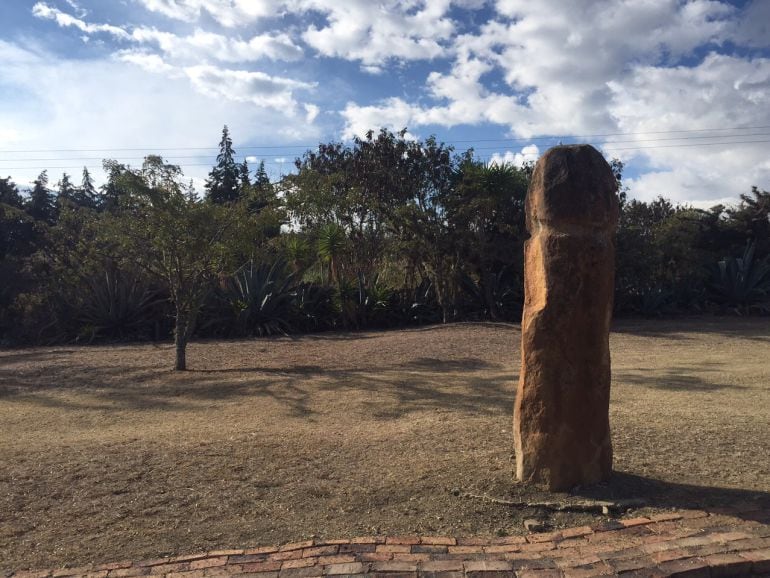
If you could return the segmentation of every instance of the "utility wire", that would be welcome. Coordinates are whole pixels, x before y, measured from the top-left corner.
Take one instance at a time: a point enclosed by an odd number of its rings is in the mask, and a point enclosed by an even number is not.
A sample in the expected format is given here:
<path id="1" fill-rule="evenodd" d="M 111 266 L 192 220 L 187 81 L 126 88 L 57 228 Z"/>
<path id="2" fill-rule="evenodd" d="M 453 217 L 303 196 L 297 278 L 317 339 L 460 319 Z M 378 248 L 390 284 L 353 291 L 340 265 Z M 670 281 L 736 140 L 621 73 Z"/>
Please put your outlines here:
<path id="1" fill-rule="evenodd" d="M 440 141 L 446 144 L 457 143 L 492 142 L 523 142 L 564 140 L 592 139 L 623 136 L 658 135 L 696 133 L 722 131 L 741 131 L 770 129 L 770 125 L 758 126 L 714 128 L 673 130 L 665 131 L 629 132 L 582 135 L 557 135 L 525 138 L 481 139 L 452 140 Z M 156 151 L 216 150 L 218 147 L 148 147 L 138 148 L 108 148 L 54 149 L 2 149 L 0 153 L 31 153 L 64 152 L 139 151 L 151 150 Z M 314 144 L 242 146 L 235 146 L 235 150 L 305 149 L 315 149 L 319 143 Z M 754 135 L 715 135 L 711 137 L 680 137 L 681 139 L 694 138 L 717 138 L 731 136 L 752 136 Z M 655 139 L 637 139 L 641 140 L 657 140 Z"/>

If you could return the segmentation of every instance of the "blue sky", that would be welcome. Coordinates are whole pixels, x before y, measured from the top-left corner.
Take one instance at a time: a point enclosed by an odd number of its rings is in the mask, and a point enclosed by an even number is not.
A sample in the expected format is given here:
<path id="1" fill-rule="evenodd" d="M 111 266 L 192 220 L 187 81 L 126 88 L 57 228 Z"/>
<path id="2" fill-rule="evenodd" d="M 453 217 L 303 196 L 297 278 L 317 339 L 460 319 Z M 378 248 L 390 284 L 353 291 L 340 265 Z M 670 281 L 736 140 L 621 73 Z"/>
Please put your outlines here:
<path id="1" fill-rule="evenodd" d="M 223 124 L 229 125 L 239 156 L 265 160 L 271 176 L 289 171 L 294 157 L 320 141 L 345 140 L 382 126 L 423 138 L 433 134 L 461 151 L 472 146 L 480 159 L 524 163 L 558 142 L 589 142 L 625 162 L 630 195 L 647 200 L 659 195 L 704 207 L 735 199 L 754 185 L 770 190 L 770 2 L 763 0 L 729 2 L 714 0 L 217 0 L 1 0 L 0 11 L 0 173 L 25 186 L 45 167 L 54 184 L 64 171 L 77 176 L 85 164 L 100 178 L 100 158 L 113 158 L 139 166 L 143 155 L 157 153 L 176 163 L 200 186 L 212 163 Z"/>

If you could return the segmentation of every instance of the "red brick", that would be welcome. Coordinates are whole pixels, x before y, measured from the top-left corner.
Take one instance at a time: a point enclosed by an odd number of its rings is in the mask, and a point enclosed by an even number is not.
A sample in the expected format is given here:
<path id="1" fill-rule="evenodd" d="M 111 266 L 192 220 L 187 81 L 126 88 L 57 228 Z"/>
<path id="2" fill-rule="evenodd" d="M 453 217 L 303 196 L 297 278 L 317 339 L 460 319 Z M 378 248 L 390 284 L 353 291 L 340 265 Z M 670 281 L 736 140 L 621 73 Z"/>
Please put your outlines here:
<path id="1" fill-rule="evenodd" d="M 397 553 L 393 555 L 393 561 L 410 562 L 420 562 L 427 561 L 431 559 L 431 554 L 422 553 L 408 554 Z"/>
<path id="2" fill-rule="evenodd" d="M 557 541 L 562 539 L 562 534 L 558 531 L 555 532 L 531 534 L 526 536 L 526 540 L 531 543 L 538 543 L 552 541 Z"/>
<path id="3" fill-rule="evenodd" d="M 224 549 L 220 550 L 216 550 L 208 552 L 207 555 L 210 557 L 214 557 L 236 555 L 242 555 L 245 551 L 242 549 Z"/>
<path id="4" fill-rule="evenodd" d="M 517 578 L 562 578 L 563 574 L 560 570 L 538 569 L 536 570 L 521 570 L 516 572 Z"/>
<path id="5" fill-rule="evenodd" d="M 228 564 L 242 564 L 246 563 L 259 562 L 265 560 L 266 556 L 263 554 L 243 554 L 245 555 L 229 556 L 228 559 Z"/>
<path id="6" fill-rule="evenodd" d="M 263 547 L 259 547 L 247 549 L 244 552 L 245 555 L 268 554 L 270 554 L 278 551 L 278 546 L 265 546 Z"/>
<path id="7" fill-rule="evenodd" d="M 324 546 L 308 548 L 304 550 L 302 556 L 305 557 L 320 556 L 333 555 L 338 553 L 339 547 L 338 545 L 330 545 L 328 546 Z"/>
<path id="8" fill-rule="evenodd" d="M 301 558 L 290 560 L 286 560 L 282 562 L 281 566 L 281 570 L 287 569 L 311 567 L 316 565 L 318 559 L 314 557 L 310 557 L 306 558 Z"/>
<path id="9" fill-rule="evenodd" d="M 280 547 L 279 550 L 281 552 L 307 548 L 313 546 L 314 544 L 313 540 L 309 540 L 305 541 L 292 543 L 288 543 Z"/>
<path id="10" fill-rule="evenodd" d="M 418 567 L 417 563 L 392 561 L 376 561 L 372 563 L 372 572 L 416 572 Z"/>
<path id="11" fill-rule="evenodd" d="M 490 554 L 510 552 L 521 552 L 524 545 L 496 545 L 490 546 L 483 547 L 484 552 Z M 537 546 L 541 546 L 539 543 Z"/>
<path id="12" fill-rule="evenodd" d="M 476 561 L 465 561 L 464 566 L 466 573 L 473 572 L 508 572 L 513 570 L 513 565 L 510 561 L 498 560 L 480 560 Z"/>
<path id="13" fill-rule="evenodd" d="M 673 560 L 683 559 L 694 556 L 686 549 L 675 548 L 659 552 L 654 552 L 649 556 L 657 563 L 661 563 Z"/>
<path id="14" fill-rule="evenodd" d="M 625 519 L 621 519 L 620 522 L 623 526 L 628 527 L 632 527 L 640 525 L 645 525 L 650 523 L 652 521 L 646 517 L 635 517 L 637 518 Z"/>
<path id="15" fill-rule="evenodd" d="M 169 562 L 181 562 L 192 561 L 208 557 L 208 553 L 202 552 L 196 554 L 180 555 L 169 558 Z"/>
<path id="16" fill-rule="evenodd" d="M 365 573 L 368 568 L 364 564 L 358 563 L 346 563 L 342 564 L 335 564 L 324 567 L 324 574 L 329 575 L 338 575 L 345 574 L 347 575 Z"/>
<path id="17" fill-rule="evenodd" d="M 352 540 L 346 539 L 329 539 L 331 540 L 315 541 L 315 546 L 338 545 L 343 545 L 350 544 Z"/>
<path id="18" fill-rule="evenodd" d="M 228 560 L 228 555 L 221 555 L 221 556 L 209 558 L 201 559 L 190 562 L 189 567 L 193 570 L 212 567 L 218 566 L 222 566 L 226 564 Z"/>
<path id="19" fill-rule="evenodd" d="M 394 554 L 390 553 L 384 552 L 379 553 L 375 552 L 369 553 L 362 553 L 359 557 L 360 560 L 365 561 L 384 561 L 391 560 Z"/>
<path id="20" fill-rule="evenodd" d="M 164 574 L 174 572 L 183 572 L 191 569 L 191 563 L 170 563 L 162 564 L 151 567 L 151 574 L 163 573 Z"/>
<path id="21" fill-rule="evenodd" d="M 280 561 L 266 561 L 264 562 L 259 562 L 248 564 L 243 565 L 243 570 L 246 572 L 269 572 L 276 571 L 280 570 L 282 562 Z"/>
<path id="22" fill-rule="evenodd" d="M 386 544 L 401 545 L 414 545 L 420 543 L 420 538 L 417 536 L 391 536 L 387 537 L 385 542 Z"/>
<path id="23" fill-rule="evenodd" d="M 364 537 L 360 537 L 352 538 L 350 541 L 351 544 L 380 544 L 385 543 L 385 536 L 366 536 Z"/>
<path id="24" fill-rule="evenodd" d="M 743 576 L 748 575 L 751 571 L 752 563 L 736 554 L 716 554 L 705 557 L 705 560 L 711 568 L 710 572 L 712 578 L 720 578 L 724 576 Z"/>
<path id="25" fill-rule="evenodd" d="M 758 550 L 742 551 L 738 555 L 752 562 L 752 571 L 755 573 L 761 573 L 765 572 L 770 573 L 770 548 L 766 549 Z"/>
<path id="26" fill-rule="evenodd" d="M 339 546 L 339 553 L 342 554 L 351 553 L 355 553 L 374 552 L 376 548 L 376 544 L 344 544 Z"/>
<path id="27" fill-rule="evenodd" d="M 457 541 L 454 537 L 433 536 L 420 536 L 420 543 L 426 545 L 437 545 L 452 546 L 456 545 Z"/>
<path id="28" fill-rule="evenodd" d="M 687 559 L 670 561 L 660 564 L 659 567 L 663 572 L 670 576 L 686 576 L 689 578 L 709 578 L 709 567 L 703 558 L 689 558 Z"/>
<path id="29" fill-rule="evenodd" d="M 282 551 L 276 552 L 268 555 L 267 558 L 269 560 L 285 560 L 301 558 L 303 551 L 302 549 L 295 549 L 297 550 Z"/>
<path id="30" fill-rule="evenodd" d="M 151 573 L 151 567 L 130 567 L 128 568 L 118 569 L 109 571 L 108 578 L 128 578 L 138 576 L 143 576 Z"/>
<path id="31" fill-rule="evenodd" d="M 417 554 L 425 553 L 432 554 L 443 554 L 448 552 L 448 546 L 434 545 L 413 545 L 411 548 L 411 552 Z"/>
<path id="32" fill-rule="evenodd" d="M 448 546 L 448 552 L 454 554 L 465 554 L 482 553 L 484 547 L 480 545 L 476 545 L 472 546 Z"/>
<path id="33" fill-rule="evenodd" d="M 428 561 L 421 563 L 419 567 L 421 572 L 445 572 L 462 571 L 464 567 L 462 560 L 434 560 L 432 561 Z"/>
<path id="34" fill-rule="evenodd" d="M 603 562 L 596 563 L 579 567 L 569 568 L 563 569 L 563 576 L 566 578 L 591 578 L 601 576 L 609 575 L 613 574 L 612 568 Z"/>
<path id="35" fill-rule="evenodd" d="M 376 546 L 376 552 L 399 553 L 411 553 L 411 546 L 403 544 L 382 544 Z"/>
<path id="36" fill-rule="evenodd" d="M 321 576 L 321 568 L 315 567 L 307 567 L 305 568 L 294 568 L 283 570 L 282 569 L 279 575 L 282 578 L 307 578 Z"/>
<path id="37" fill-rule="evenodd" d="M 189 570 L 186 572 L 173 572 L 166 574 L 166 578 L 206 578 L 206 570 Z"/>
<path id="38" fill-rule="evenodd" d="M 595 564 L 601 561 L 597 555 L 584 555 L 582 556 L 568 556 L 561 558 L 555 560 L 556 565 L 561 568 L 569 568 L 588 565 Z"/>
<path id="39" fill-rule="evenodd" d="M 320 564 L 332 564 L 351 563 L 356 561 L 355 555 L 349 554 L 340 554 L 342 555 L 325 556 L 319 557 L 318 562 Z"/>
<path id="40" fill-rule="evenodd" d="M 524 544 L 519 546 L 520 552 L 537 552 L 550 550 L 555 549 L 555 544 L 552 542 L 545 542 L 541 543 Z"/>

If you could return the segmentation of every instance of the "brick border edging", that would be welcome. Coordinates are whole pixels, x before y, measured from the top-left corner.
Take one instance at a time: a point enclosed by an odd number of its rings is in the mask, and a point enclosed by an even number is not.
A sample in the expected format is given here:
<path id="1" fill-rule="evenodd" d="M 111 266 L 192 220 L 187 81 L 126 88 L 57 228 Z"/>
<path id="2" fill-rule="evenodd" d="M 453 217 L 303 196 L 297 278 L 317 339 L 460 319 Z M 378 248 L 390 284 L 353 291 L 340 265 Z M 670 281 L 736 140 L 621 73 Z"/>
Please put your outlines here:
<path id="1" fill-rule="evenodd" d="M 52 570 L 14 572 L 12 578 L 63 578 L 67 577 L 112 578 L 165 575 L 171 578 L 207 578 L 211 576 L 255 576 L 259 578 L 303 578 L 354 575 L 387 575 L 392 578 L 423 576 L 432 578 L 533 577 L 570 577 L 607 575 L 642 576 L 757 576 L 770 574 L 770 512 L 760 510 L 757 521 L 742 521 L 718 513 L 687 510 L 608 522 L 538 534 L 498 538 L 407 536 L 375 536 L 336 540 L 316 540 L 247 549 L 222 550 L 142 561 L 129 561 Z"/>

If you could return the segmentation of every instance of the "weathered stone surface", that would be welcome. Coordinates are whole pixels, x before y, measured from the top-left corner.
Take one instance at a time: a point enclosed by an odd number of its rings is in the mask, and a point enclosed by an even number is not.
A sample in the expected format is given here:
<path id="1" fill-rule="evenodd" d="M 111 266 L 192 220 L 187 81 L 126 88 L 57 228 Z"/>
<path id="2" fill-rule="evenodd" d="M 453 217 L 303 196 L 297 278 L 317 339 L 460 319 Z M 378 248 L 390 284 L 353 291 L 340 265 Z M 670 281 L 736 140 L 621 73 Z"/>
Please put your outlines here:
<path id="1" fill-rule="evenodd" d="M 615 179 L 609 166 L 600 153 L 587 144 L 551 148 L 537 163 L 527 196 L 527 227 L 532 237 L 525 243 L 525 300 L 522 324 L 522 365 L 514 411 L 514 432 L 518 480 L 547 486 L 551 490 L 564 490 L 579 484 L 594 483 L 608 478 L 611 472 L 612 456 L 609 422 L 610 370 L 609 336 L 614 286 L 614 237 L 618 216 Z"/>

